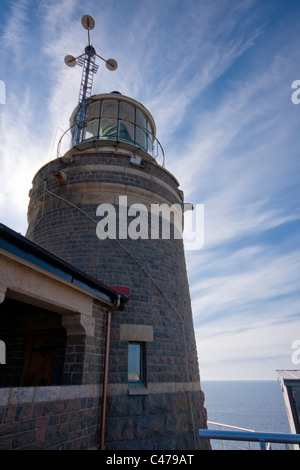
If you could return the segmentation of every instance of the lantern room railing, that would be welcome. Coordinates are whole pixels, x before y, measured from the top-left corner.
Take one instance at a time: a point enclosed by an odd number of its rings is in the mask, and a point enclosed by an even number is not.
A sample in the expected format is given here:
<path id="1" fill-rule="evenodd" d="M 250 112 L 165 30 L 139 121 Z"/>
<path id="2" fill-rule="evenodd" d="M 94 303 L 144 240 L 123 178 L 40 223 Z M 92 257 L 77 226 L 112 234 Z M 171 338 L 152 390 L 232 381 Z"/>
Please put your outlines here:
<path id="1" fill-rule="evenodd" d="M 158 163 L 161 161 L 161 166 L 165 167 L 165 154 L 161 144 L 151 131 L 133 121 L 129 121 L 122 118 L 110 117 L 104 116 L 106 117 L 100 117 L 88 119 L 80 122 L 77 122 L 63 133 L 59 140 L 57 147 L 57 158 L 62 157 L 62 142 L 69 132 L 70 132 L 73 138 L 74 132 L 78 133 L 79 128 L 80 135 L 79 142 L 75 146 L 72 142 L 71 147 L 72 148 L 84 143 L 99 141 L 123 142 L 129 144 L 138 149 L 140 149 L 147 153 Z M 140 132 L 144 134 L 144 138 L 148 145 L 143 145 L 142 141 L 134 136 L 133 139 L 128 132 L 124 134 L 124 129 L 126 129 L 126 125 L 130 125 L 134 126 L 134 129 L 139 129 Z M 109 131 L 102 129 L 101 123 L 107 123 L 110 119 L 112 123 L 117 121 L 117 125 L 111 127 Z M 95 132 L 90 132 L 91 136 L 87 138 L 87 132 L 89 125 L 93 124 Z M 124 126 L 122 129 L 122 123 Z"/>

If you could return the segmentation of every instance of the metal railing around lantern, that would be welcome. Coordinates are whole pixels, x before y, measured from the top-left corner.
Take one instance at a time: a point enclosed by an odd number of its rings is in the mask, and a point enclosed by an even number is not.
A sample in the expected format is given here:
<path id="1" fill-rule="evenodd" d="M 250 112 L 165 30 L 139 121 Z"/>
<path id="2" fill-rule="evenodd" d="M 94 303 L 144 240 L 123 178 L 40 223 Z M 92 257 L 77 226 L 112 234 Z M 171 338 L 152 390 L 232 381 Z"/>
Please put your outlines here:
<path id="1" fill-rule="evenodd" d="M 68 133 L 74 129 L 80 127 L 81 137 L 82 137 L 89 123 L 95 121 L 99 121 L 97 131 L 95 134 L 90 137 L 81 139 L 78 145 L 82 143 L 97 141 L 103 141 L 124 142 L 144 151 L 150 155 L 158 164 L 160 160 L 162 161 L 161 166 L 165 168 L 165 154 L 162 145 L 153 133 L 149 130 L 135 122 L 126 120 L 122 118 L 110 117 L 104 116 L 106 117 L 100 117 L 88 119 L 83 121 L 77 122 L 63 133 L 59 140 L 57 147 L 57 157 L 62 157 L 61 148 L 63 140 Z M 142 144 L 131 138 L 125 138 L 120 136 L 120 122 L 127 124 L 133 125 L 135 129 L 137 128 L 146 134 L 145 138 L 151 140 L 151 153 Z M 110 120 L 117 121 L 116 130 L 116 134 L 108 136 L 104 134 L 100 136 L 101 121 L 107 121 Z"/>

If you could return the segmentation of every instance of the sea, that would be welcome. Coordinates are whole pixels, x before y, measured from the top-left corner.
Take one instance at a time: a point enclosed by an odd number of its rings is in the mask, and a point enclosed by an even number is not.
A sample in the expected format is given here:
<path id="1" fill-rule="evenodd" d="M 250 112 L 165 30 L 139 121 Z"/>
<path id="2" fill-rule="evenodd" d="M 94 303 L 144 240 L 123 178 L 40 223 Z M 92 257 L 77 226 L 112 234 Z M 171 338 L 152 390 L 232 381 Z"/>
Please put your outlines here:
<path id="1" fill-rule="evenodd" d="M 290 429 L 283 397 L 281 387 L 278 381 L 254 381 L 202 381 L 201 386 L 205 396 L 205 407 L 207 411 L 207 419 L 214 422 L 247 429 L 258 432 L 291 433 Z M 213 450 L 249 450 L 249 445 L 245 442 L 226 442 L 230 445 L 223 449 L 222 441 L 212 440 L 211 445 Z M 285 444 L 272 444 L 272 450 L 286 450 Z M 252 443 L 252 450 L 260 450 L 259 443 Z M 208 424 L 209 429 L 220 430 L 220 427 Z M 289 444 L 289 451 L 294 449 Z"/>

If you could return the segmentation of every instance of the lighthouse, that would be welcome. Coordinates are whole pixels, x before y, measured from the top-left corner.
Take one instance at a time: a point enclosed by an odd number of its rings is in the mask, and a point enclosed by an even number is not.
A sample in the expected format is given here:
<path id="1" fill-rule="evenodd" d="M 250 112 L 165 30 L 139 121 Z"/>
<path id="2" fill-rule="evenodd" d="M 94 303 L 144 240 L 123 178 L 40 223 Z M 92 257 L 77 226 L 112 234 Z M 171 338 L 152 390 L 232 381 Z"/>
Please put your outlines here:
<path id="1" fill-rule="evenodd" d="M 198 439 L 198 429 L 206 427 L 206 414 L 201 386 L 182 233 L 186 208 L 183 193 L 175 176 L 168 171 L 162 146 L 158 140 L 155 119 L 142 103 L 117 91 L 100 94 L 92 94 L 93 75 L 97 72 L 96 58 L 100 58 L 111 72 L 118 68 L 115 59 L 104 60 L 90 43 L 90 32 L 95 24 L 93 18 L 87 15 L 81 20 L 88 33 L 88 44 L 80 57 L 66 56 L 65 63 L 72 67 L 78 65 L 82 67 L 82 78 L 78 102 L 70 117 L 71 148 L 42 167 L 33 178 L 28 211 L 28 227 L 26 238 L 118 294 L 124 301 L 115 303 L 104 320 L 97 319 L 97 310 L 93 314 L 95 322 L 99 321 L 99 342 L 93 340 L 94 330 L 88 328 L 81 339 L 85 354 L 85 363 L 81 365 L 82 375 L 66 376 L 64 385 L 101 385 L 99 399 L 101 414 L 97 422 L 100 438 L 100 448 L 108 450 L 173 449 L 189 450 L 207 448 L 208 444 Z M 98 365 L 99 352 L 106 359 Z M 97 363 L 97 375 L 90 372 Z"/>

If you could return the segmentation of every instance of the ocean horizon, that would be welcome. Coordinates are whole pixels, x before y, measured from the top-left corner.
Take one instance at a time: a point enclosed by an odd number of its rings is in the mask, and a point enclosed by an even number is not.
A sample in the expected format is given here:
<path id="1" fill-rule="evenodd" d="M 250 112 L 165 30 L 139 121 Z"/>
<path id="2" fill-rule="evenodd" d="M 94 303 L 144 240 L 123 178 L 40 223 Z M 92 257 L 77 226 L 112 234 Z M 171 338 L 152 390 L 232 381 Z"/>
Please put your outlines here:
<path id="1" fill-rule="evenodd" d="M 207 380 L 200 383 L 205 396 L 205 401 L 204 405 L 206 409 L 208 421 L 215 422 L 231 426 L 239 427 L 258 432 L 266 432 L 285 433 L 290 434 L 290 429 L 288 420 L 282 391 L 279 382 L 275 380 Z M 212 441 L 212 448 L 216 450 L 221 449 L 221 441 Z M 286 447 L 281 444 L 276 444 L 271 447 L 277 449 L 282 449 Z M 246 443 L 240 442 L 235 445 L 247 449 L 248 447 Z M 209 424 L 208 429 L 220 429 L 219 427 Z M 259 449 L 259 444 L 253 443 L 253 449 Z"/>

